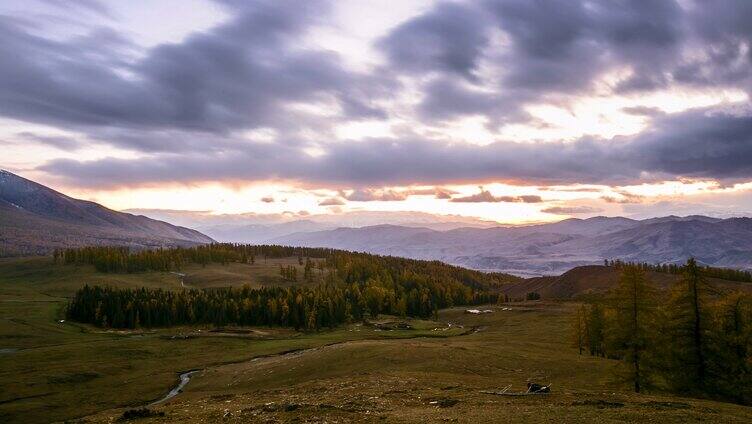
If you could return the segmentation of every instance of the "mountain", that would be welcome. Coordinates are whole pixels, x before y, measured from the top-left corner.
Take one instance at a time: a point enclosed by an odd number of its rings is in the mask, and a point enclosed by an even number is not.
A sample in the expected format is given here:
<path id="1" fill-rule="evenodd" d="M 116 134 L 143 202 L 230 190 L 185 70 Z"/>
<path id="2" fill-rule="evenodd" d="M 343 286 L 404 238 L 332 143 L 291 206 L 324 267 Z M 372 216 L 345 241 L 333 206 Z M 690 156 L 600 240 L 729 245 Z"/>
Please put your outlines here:
<path id="1" fill-rule="evenodd" d="M 474 269 L 500 271 L 526 276 L 557 275 L 577 266 L 599 264 L 606 258 L 655 263 L 683 262 L 689 257 L 694 257 L 704 264 L 720 267 L 752 269 L 752 218 L 721 219 L 699 216 L 679 217 L 671 216 L 643 220 L 636 220 L 620 217 L 597 217 L 586 219 L 569 219 L 556 223 L 513 227 L 463 228 L 441 231 L 418 227 L 384 226 L 339 229 L 291 234 L 269 241 L 279 244 L 329 247 L 422 259 L 435 259 Z"/>
<path id="2" fill-rule="evenodd" d="M 226 242 L 261 244 L 268 243 L 277 238 L 295 233 L 331 230 L 342 227 L 355 228 L 380 225 L 396 225 L 410 227 L 421 227 L 443 231 L 461 228 L 489 228 L 499 225 L 495 222 L 455 215 L 442 215 L 413 211 L 352 211 L 311 215 L 303 213 L 258 214 L 254 213 L 228 214 L 214 214 L 208 211 L 189 211 L 158 209 L 131 209 L 124 212 L 135 213 L 197 229 L 219 241 Z"/>
<path id="3" fill-rule="evenodd" d="M 211 238 L 195 230 L 140 216 L 114 211 L 96 203 L 72 198 L 39 184 L 4 170 L 0 170 L 0 255 L 4 256 L 48 253 L 55 248 L 90 245 L 120 245 L 138 248 L 169 246 L 186 246 L 213 242 Z"/>

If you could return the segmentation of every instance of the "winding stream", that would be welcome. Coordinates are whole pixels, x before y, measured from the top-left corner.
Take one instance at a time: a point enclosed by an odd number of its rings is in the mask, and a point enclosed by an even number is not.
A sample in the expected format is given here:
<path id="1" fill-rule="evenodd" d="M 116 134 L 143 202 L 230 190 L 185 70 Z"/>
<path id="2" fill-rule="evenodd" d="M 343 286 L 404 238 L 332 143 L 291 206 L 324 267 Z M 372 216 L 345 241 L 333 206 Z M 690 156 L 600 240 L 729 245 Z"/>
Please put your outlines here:
<path id="1" fill-rule="evenodd" d="M 364 340 L 348 340 L 346 341 L 336 342 L 316 347 L 308 348 L 296 349 L 265 355 L 260 355 L 241 362 L 255 362 L 264 359 L 276 357 L 288 357 L 299 356 L 306 353 L 345 344 L 356 342 L 361 342 Z M 156 406 L 169 400 L 181 393 L 185 387 L 190 381 L 193 375 L 204 369 L 195 369 L 180 374 L 180 382 L 163 397 L 147 405 L 148 406 Z M 487 328 L 484 326 L 474 326 L 460 334 L 448 337 L 459 337 L 477 333 Z M 421 336 L 402 338 L 404 339 L 392 339 L 399 340 L 427 337 Z"/>
<path id="2" fill-rule="evenodd" d="M 183 389 L 189 382 L 192 376 L 202 370 L 192 370 L 180 374 L 180 381 L 177 386 L 172 389 L 163 397 L 149 404 L 148 406 L 154 406 L 163 403 L 181 393 Z"/>

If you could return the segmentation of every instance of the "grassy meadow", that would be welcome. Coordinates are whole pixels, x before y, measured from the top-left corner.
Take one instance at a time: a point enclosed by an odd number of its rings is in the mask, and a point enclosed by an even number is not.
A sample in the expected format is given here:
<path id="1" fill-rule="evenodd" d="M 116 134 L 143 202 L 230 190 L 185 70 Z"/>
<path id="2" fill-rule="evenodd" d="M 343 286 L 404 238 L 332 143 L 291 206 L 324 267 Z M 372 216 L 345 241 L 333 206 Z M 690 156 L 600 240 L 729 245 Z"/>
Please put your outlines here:
<path id="1" fill-rule="evenodd" d="M 374 327 L 355 326 L 317 333 L 300 333 L 287 329 L 249 329 L 245 331 L 214 331 L 210 328 L 182 328 L 130 331 L 105 330 L 69 322 L 61 322 L 68 296 L 83 284 L 125 287 L 158 287 L 181 290 L 181 276 L 171 273 L 112 274 L 98 273 L 90 266 L 55 265 L 49 258 L 0 259 L 0 422 L 46 422 L 78 418 L 105 409 L 143 405 L 162 396 L 176 383 L 180 371 L 251 359 L 256 356 L 319 346 L 341 341 L 371 338 L 414 337 L 421 334 L 446 336 L 461 333 L 461 328 L 436 333 L 434 323 L 415 321 L 412 330 L 380 331 Z M 279 279 L 279 264 L 292 265 L 293 258 L 267 260 L 255 265 L 230 264 L 226 265 L 189 266 L 182 270 L 190 287 L 220 287 L 218 276 L 227 277 L 228 285 L 262 285 Z"/>
<path id="2" fill-rule="evenodd" d="M 618 362 L 579 355 L 568 340 L 573 303 L 533 302 L 489 306 L 493 314 L 467 315 L 461 307 L 441 310 L 436 321 L 406 320 L 412 329 L 390 328 L 393 317 L 382 317 L 371 325 L 353 324 L 311 334 L 276 328 L 221 329 L 190 327 L 127 331 L 107 330 L 61 321 L 67 297 L 83 284 L 181 289 L 181 278 L 188 287 L 279 284 L 279 265 L 297 263 L 297 258 L 260 260 L 254 265 L 233 264 L 184 267 L 184 277 L 172 273 L 102 274 L 89 267 L 56 265 L 48 258 L 0 260 L 0 422 L 40 423 L 58 421 L 113 422 L 125 411 L 158 399 L 177 383 L 179 372 L 200 368 L 181 395 L 151 409 L 165 414 L 138 422 L 210 422 L 224 420 L 236 422 L 355 422 L 616 422 L 648 420 L 656 422 L 751 422 L 752 409 L 732 404 L 683 398 L 657 393 L 635 395 L 611 372 Z M 511 386 L 510 391 L 524 391 L 527 380 L 553 385 L 551 395 L 513 397 L 483 393 Z"/>

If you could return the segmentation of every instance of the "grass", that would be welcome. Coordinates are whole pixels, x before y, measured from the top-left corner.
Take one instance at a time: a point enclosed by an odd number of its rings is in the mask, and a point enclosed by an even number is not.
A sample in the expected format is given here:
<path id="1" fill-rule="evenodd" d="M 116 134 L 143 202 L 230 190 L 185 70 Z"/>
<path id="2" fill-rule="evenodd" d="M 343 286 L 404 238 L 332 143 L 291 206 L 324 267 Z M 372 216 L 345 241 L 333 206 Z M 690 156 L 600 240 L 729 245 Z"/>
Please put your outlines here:
<path id="1" fill-rule="evenodd" d="M 568 343 L 568 320 L 573 304 L 533 302 L 513 305 L 510 312 L 494 307 L 495 313 L 478 316 L 464 314 L 461 308 L 442 311 L 438 320 L 483 328 L 480 332 L 460 337 L 399 340 L 356 340 L 294 355 L 280 356 L 212 367 L 196 375 L 183 393 L 171 402 L 156 409 L 166 414 L 158 422 L 211 422 L 230 419 L 240 422 L 362 422 L 638 422 L 750 422 L 752 409 L 737 405 L 677 397 L 660 393 L 637 395 L 630 392 L 628 386 L 612 378 L 615 361 L 579 355 Z M 553 393 L 546 396 L 506 397 L 483 393 L 512 385 L 511 391 L 524 391 L 528 380 L 553 384 Z M 120 411 L 108 411 L 92 418 L 103 421 L 117 417 Z"/>
<path id="2" fill-rule="evenodd" d="M 0 390 L 0 422 L 45 422 L 75 418 L 107 409 L 142 405 L 163 395 L 175 382 L 180 371 L 239 361 L 292 349 L 304 349 L 343 341 L 373 338 L 399 338 L 437 334 L 427 322 L 416 322 L 413 330 L 385 331 L 363 326 L 354 326 L 316 333 L 298 333 L 291 330 L 262 328 L 251 331 L 209 332 L 210 328 L 175 328 L 144 331 L 109 331 L 69 322 L 60 322 L 67 299 L 76 289 L 87 283 L 125 287 L 161 287 L 180 290 L 180 276 L 168 273 L 150 273 L 122 275 L 96 273 L 93 268 L 56 265 L 48 258 L 0 260 Z M 200 269 L 193 283 L 198 287 L 217 287 L 218 276 L 238 273 L 238 267 L 211 265 Z M 292 258 L 255 267 L 247 265 L 253 278 L 247 283 L 261 286 L 264 277 L 272 277 L 271 270 L 278 272 L 279 262 L 286 263 Z M 230 285 L 241 284 L 247 280 L 230 280 Z M 190 267 L 184 271 L 189 277 L 195 269 Z"/>
<path id="3" fill-rule="evenodd" d="M 304 266 L 299 265 L 298 257 L 292 258 L 269 259 L 259 258 L 253 265 L 249 264 L 231 263 L 223 266 L 213 265 L 202 267 L 198 265 L 187 265 L 181 272 L 185 274 L 184 282 L 188 287 L 203 288 L 211 288 L 248 285 L 253 286 L 271 285 L 286 286 L 297 283 L 282 280 L 278 267 L 292 265 L 298 268 L 298 278 L 302 281 Z M 318 269 L 313 272 L 318 274 Z"/>
<path id="4" fill-rule="evenodd" d="M 665 394 L 636 395 L 612 376 L 615 361 L 578 355 L 568 342 L 569 317 L 574 304 L 550 302 L 515 303 L 509 311 L 492 306 L 493 314 L 467 315 L 461 307 L 439 312 L 438 321 L 409 320 L 413 329 L 382 331 L 395 318 L 381 317 L 376 325 L 352 325 L 317 333 L 299 333 L 289 329 L 263 328 L 245 329 L 175 328 L 144 331 L 106 331 L 59 320 L 68 295 L 85 283 L 133 287 L 147 286 L 180 289 L 180 277 L 167 273 L 121 275 L 97 274 L 92 268 L 55 265 L 47 258 L 0 260 L 0 421 L 29 423 L 59 421 L 85 417 L 87 421 L 106 422 L 116 419 L 126 410 L 140 407 L 165 394 L 177 381 L 179 371 L 200 369 L 180 396 L 152 409 L 161 412 L 138 422 L 212 422 L 230 418 L 241 422 L 307 420 L 313 421 L 444 422 L 619 422 L 649 419 L 658 422 L 752 422 L 752 409 L 726 403 L 680 398 Z M 262 285 L 278 274 L 279 262 L 267 264 L 189 267 L 184 270 L 191 286 L 204 287 L 245 284 Z M 527 380 L 553 384 L 552 395 L 532 397 L 503 397 L 481 393 L 511 385 L 513 390 L 524 390 Z M 274 355 L 296 349 L 312 349 L 292 354 Z M 481 332 L 459 336 L 475 326 Z"/>

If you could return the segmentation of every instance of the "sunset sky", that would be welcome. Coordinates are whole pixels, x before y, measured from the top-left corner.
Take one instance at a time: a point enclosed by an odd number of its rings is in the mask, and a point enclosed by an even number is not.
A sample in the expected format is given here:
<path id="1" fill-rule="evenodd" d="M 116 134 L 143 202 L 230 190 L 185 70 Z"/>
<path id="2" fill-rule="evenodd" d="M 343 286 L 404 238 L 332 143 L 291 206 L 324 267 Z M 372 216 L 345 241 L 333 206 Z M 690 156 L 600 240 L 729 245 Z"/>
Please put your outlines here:
<path id="1" fill-rule="evenodd" d="M 135 208 L 242 213 L 303 215 L 355 211 L 419 211 L 470 216 L 507 223 L 538 222 L 599 215 L 650 216 L 702 214 L 726 217 L 752 214 L 752 0 L 653 0 L 637 1 L 523 0 L 475 1 L 280 1 L 200 0 L 124 1 L 4 0 L 0 10 L 0 167 L 77 197 L 93 200 L 118 210 Z"/>

